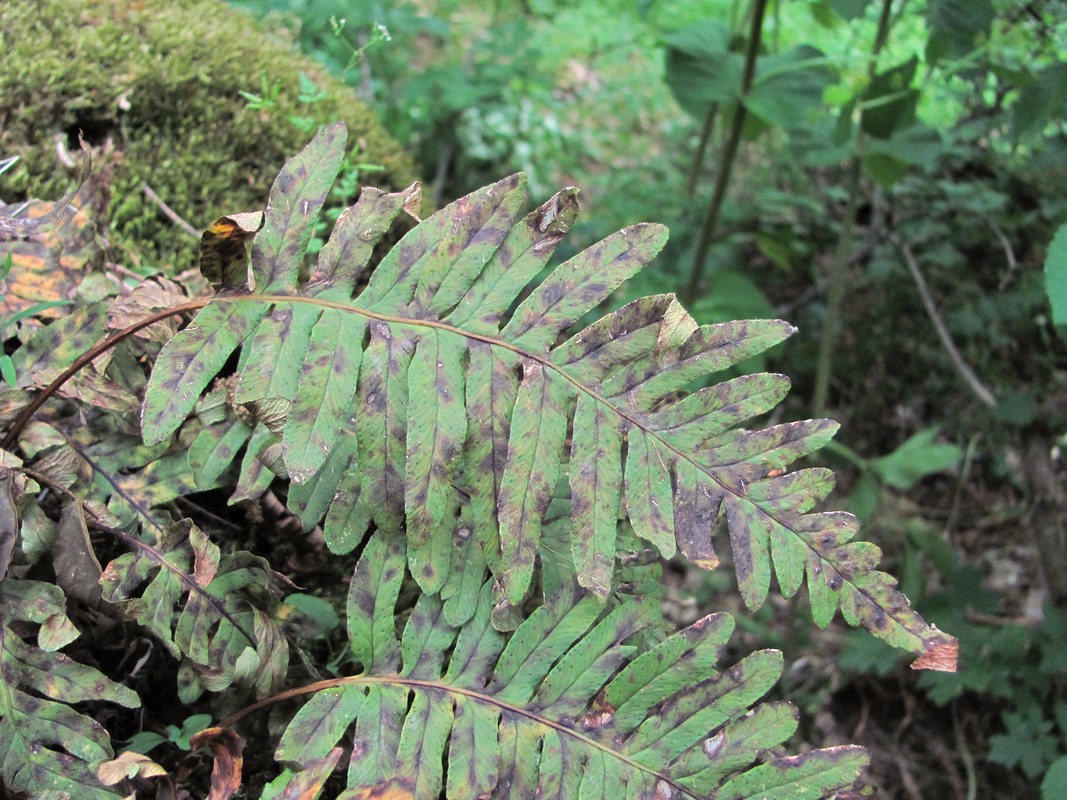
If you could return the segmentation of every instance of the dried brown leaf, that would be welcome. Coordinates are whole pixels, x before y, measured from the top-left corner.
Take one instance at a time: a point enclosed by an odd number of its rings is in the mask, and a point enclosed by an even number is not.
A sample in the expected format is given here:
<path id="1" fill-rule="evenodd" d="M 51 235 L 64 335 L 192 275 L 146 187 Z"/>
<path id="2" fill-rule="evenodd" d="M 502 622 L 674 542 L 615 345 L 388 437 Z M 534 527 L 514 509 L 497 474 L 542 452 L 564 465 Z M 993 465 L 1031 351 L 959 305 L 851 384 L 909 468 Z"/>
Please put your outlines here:
<path id="1" fill-rule="evenodd" d="M 214 764 L 211 776 L 211 788 L 207 800 L 229 800 L 240 788 L 243 763 L 243 741 L 233 729 L 215 727 L 203 730 L 191 737 L 190 744 L 193 750 L 206 745 L 211 749 L 214 757 Z"/>

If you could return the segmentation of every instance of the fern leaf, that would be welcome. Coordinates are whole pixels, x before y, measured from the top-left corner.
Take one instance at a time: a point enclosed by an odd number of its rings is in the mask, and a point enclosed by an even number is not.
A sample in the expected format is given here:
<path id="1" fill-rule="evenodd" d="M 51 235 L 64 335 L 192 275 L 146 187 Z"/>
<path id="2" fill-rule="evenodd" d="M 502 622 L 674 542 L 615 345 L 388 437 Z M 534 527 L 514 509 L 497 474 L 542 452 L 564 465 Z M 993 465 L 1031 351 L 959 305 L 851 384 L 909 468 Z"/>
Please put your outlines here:
<path id="1" fill-rule="evenodd" d="M 335 123 L 322 130 L 316 138 L 316 146 L 307 148 L 287 163 L 272 187 L 261 230 L 254 240 L 251 258 L 255 289 L 263 292 L 282 291 L 296 287 L 300 268 L 314 229 L 315 222 L 342 163 L 347 132 L 344 123 Z"/>
<path id="2" fill-rule="evenodd" d="M 663 225 L 643 224 L 622 230 L 608 237 L 581 254 L 561 265 L 521 303 L 509 322 L 501 332 L 502 337 L 520 347 L 538 353 L 547 352 L 558 336 L 604 300 L 616 289 L 650 262 L 666 242 L 667 232 Z"/>
<path id="3" fill-rule="evenodd" d="M 329 492 L 313 504 L 300 485 L 321 481 L 338 489 L 325 513 L 327 541 L 338 551 L 353 548 L 372 520 L 381 530 L 406 530 L 409 565 L 423 590 L 437 592 L 446 584 L 456 520 L 465 518 L 510 607 L 518 607 L 533 585 L 545 516 L 559 480 L 571 490 L 571 555 L 579 584 L 605 597 L 611 585 L 619 517 L 665 556 L 677 550 L 704 569 L 718 566 L 712 530 L 725 517 L 743 597 L 751 609 L 763 604 L 775 576 L 784 595 L 793 595 L 806 580 L 815 620 L 824 625 L 839 607 L 848 620 L 917 653 L 954 643 L 911 611 L 893 583 L 876 571 L 877 550 L 852 542 L 855 524 L 846 516 L 810 511 L 833 486 L 828 472 L 804 470 L 784 478 L 777 473 L 830 440 L 837 424 L 821 419 L 743 431 L 737 425 L 776 406 L 789 386 L 782 375 L 744 375 L 688 394 L 688 387 L 785 341 L 795 329 L 781 320 L 746 320 L 699 326 L 671 295 L 642 298 L 576 332 L 577 323 L 653 257 L 667 236 L 661 226 L 640 225 L 618 232 L 554 269 L 539 285 L 533 283 L 576 214 L 575 191 L 563 191 L 535 212 L 519 220 L 525 189 L 522 176 L 513 176 L 456 201 L 409 232 L 383 259 L 360 289 L 370 249 L 415 187 L 402 196 L 370 192 L 343 216 L 305 287 L 296 283 L 303 254 L 297 252 L 340 156 L 339 129 L 325 129 L 276 181 L 252 258 L 258 294 L 220 294 L 161 351 L 146 393 L 142 421 L 146 441 L 159 441 L 175 429 L 234 348 L 243 342 L 237 401 L 291 403 L 281 424 L 284 468 L 296 486 L 291 502 L 308 526 L 315 523 Z M 355 445 L 339 445 L 355 418 Z"/>
<path id="4" fill-rule="evenodd" d="M 357 567 L 348 612 L 355 653 L 366 668 L 362 674 L 306 687 L 311 697 L 283 732 L 275 757 L 294 767 L 294 782 L 302 768 L 318 773 L 324 760 L 351 729 L 354 743 L 345 796 L 353 797 L 389 786 L 406 786 L 414 797 L 459 800 L 480 797 L 697 798 L 758 796 L 759 787 L 785 787 L 797 797 L 822 797 L 854 787 L 866 758 L 861 748 L 831 748 L 788 758 L 769 753 L 796 729 L 795 713 L 787 704 L 757 704 L 782 673 L 782 656 L 776 651 L 758 651 L 721 672 L 714 666 L 733 625 L 725 614 L 709 617 L 642 652 L 636 636 L 651 620 L 638 603 L 607 609 L 595 598 L 568 591 L 537 610 L 508 638 L 491 627 L 492 584 L 482 586 L 473 617 L 457 630 L 445 620 L 440 599 L 422 594 L 403 629 L 402 663 L 372 653 L 365 631 L 394 618 L 398 569 L 406 561 L 401 543 L 374 535 Z M 763 756 L 768 763 L 751 766 Z"/>
<path id="5" fill-rule="evenodd" d="M 182 689 L 184 702 L 193 702 L 204 689 L 219 691 L 235 684 L 252 686 L 263 696 L 279 685 L 288 661 L 288 645 L 272 621 L 250 604 L 242 594 L 269 589 L 277 580 L 262 560 L 243 552 L 222 557 L 218 548 L 190 522 L 168 526 L 155 545 L 138 543 L 136 551 L 116 558 L 107 566 L 100 581 L 105 599 L 152 632 L 175 658 L 184 658 L 192 672 Z"/>
<path id="6" fill-rule="evenodd" d="M 141 412 L 142 433 L 146 444 L 160 443 L 175 430 L 186 415 L 191 412 L 202 392 L 218 374 L 231 354 L 253 331 L 268 309 L 262 305 L 221 303 L 206 305 L 191 323 L 166 344 L 158 357 L 167 364 L 164 370 L 153 370 Z"/>
<path id="7" fill-rule="evenodd" d="M 545 267 L 560 241 L 573 223 L 578 213 L 577 190 L 571 187 L 560 192 L 513 227 L 499 247 L 486 264 L 481 274 L 447 319 L 451 325 L 480 334 L 491 335 L 498 333 L 500 320 L 525 288 Z M 519 188 L 524 188 L 525 180 L 520 176 Z"/>
<path id="8" fill-rule="evenodd" d="M 619 419 L 588 394 L 579 395 L 574 419 L 569 471 L 574 532 L 572 553 L 580 584 L 605 600 L 612 587 L 612 576 L 616 550 L 616 536 L 622 489 L 622 456 L 623 438 Z"/>
<path id="9" fill-rule="evenodd" d="M 135 692 L 110 680 L 97 670 L 53 651 L 78 636 L 65 613 L 66 601 L 58 586 L 8 577 L 0 582 L 0 771 L 9 790 L 37 795 L 54 792 L 96 800 L 115 798 L 115 794 L 102 787 L 95 777 L 95 765 L 114 756 L 105 728 L 74 708 L 74 704 L 91 701 L 104 701 L 135 709 L 141 703 Z M 14 630 L 21 622 L 42 625 L 36 645 L 23 640 Z M 53 635 L 61 629 L 68 631 L 64 636 Z"/>
<path id="10" fill-rule="evenodd" d="M 566 436 L 568 406 L 571 398 L 570 387 L 553 378 L 540 363 L 531 360 L 523 364 L 523 376 L 512 413 L 508 452 L 497 498 L 497 511 L 500 528 L 502 580 L 508 599 L 514 604 L 520 603 L 527 590 L 533 573 L 542 522 L 556 484 Z"/>

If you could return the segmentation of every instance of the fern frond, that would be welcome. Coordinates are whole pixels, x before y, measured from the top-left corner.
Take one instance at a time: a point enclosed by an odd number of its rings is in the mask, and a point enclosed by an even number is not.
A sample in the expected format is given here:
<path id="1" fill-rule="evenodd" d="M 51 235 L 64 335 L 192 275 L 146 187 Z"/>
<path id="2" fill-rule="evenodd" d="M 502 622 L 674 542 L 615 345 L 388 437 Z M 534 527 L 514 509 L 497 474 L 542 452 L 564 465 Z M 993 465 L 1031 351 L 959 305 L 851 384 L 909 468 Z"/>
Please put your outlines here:
<path id="1" fill-rule="evenodd" d="M 414 191 L 389 195 L 369 191 L 344 215 L 306 285 L 299 282 L 304 245 L 343 150 L 344 128 L 328 127 L 277 177 L 253 251 L 254 292 L 222 291 L 163 349 L 152 372 L 141 415 L 146 442 L 160 442 L 175 431 L 236 348 L 242 346 L 237 401 L 284 406 L 280 450 L 284 472 L 294 481 L 293 506 L 310 525 L 324 512 L 327 543 L 338 553 L 356 546 L 372 521 L 382 530 L 406 529 L 408 566 L 424 591 L 437 593 L 446 582 L 452 534 L 462 508 L 508 603 L 518 606 L 532 586 L 544 518 L 559 480 L 569 488 L 574 521 L 571 553 L 580 585 L 606 598 L 612 584 L 618 518 L 667 557 L 677 550 L 703 569 L 719 564 L 711 538 L 715 522 L 725 516 L 743 598 L 754 609 L 766 599 L 773 570 L 784 595 L 793 595 L 806 577 L 815 620 L 826 625 L 840 604 L 846 619 L 901 647 L 917 652 L 954 647 L 954 640 L 925 623 L 877 566 L 877 548 L 852 541 L 857 524 L 849 515 L 810 511 L 832 489 L 832 475 L 821 469 L 779 475 L 790 463 L 826 444 L 838 427 L 829 420 L 802 421 L 747 431 L 736 426 L 776 405 L 789 384 L 781 375 L 748 375 L 686 394 L 689 386 L 786 340 L 795 330 L 781 320 L 751 320 L 699 326 L 671 295 L 640 299 L 575 333 L 574 326 L 654 257 L 667 237 L 661 225 L 639 225 L 620 231 L 557 267 L 540 284 L 532 284 L 576 214 L 575 192 L 567 189 L 521 220 L 525 179 L 515 175 L 457 201 L 409 231 L 362 283 L 371 248 Z"/>
<path id="2" fill-rule="evenodd" d="M 283 732 L 275 757 L 294 771 L 289 781 L 322 785 L 322 770 L 336 759 L 337 747 L 352 738 L 345 797 L 375 796 L 373 791 L 393 787 L 415 798 L 465 800 L 479 797 L 654 798 L 756 797 L 788 786 L 792 797 L 828 797 L 853 786 L 867 758 L 862 748 L 840 746 L 789 758 L 769 753 L 796 730 L 796 711 L 786 703 L 756 704 L 781 675 L 783 657 L 775 650 L 758 651 L 724 671 L 716 665 L 734 624 L 728 614 L 712 614 L 647 650 L 634 643 L 651 618 L 638 602 L 609 609 L 590 596 L 566 591 L 537 610 L 508 637 L 491 625 L 492 584 L 480 588 L 473 617 L 459 629 L 447 624 L 440 599 L 421 595 L 398 641 L 394 629 L 395 602 L 406 571 L 403 543 L 377 534 L 369 539 L 353 576 L 348 612 L 352 652 L 364 668 L 362 674 L 288 691 L 284 696 L 311 695 Z"/>
<path id="3" fill-rule="evenodd" d="M 186 704 L 195 701 L 204 690 L 220 691 L 235 684 L 254 687 L 260 697 L 276 689 L 283 681 L 288 663 L 288 643 L 275 623 L 249 599 L 277 588 L 278 578 L 263 560 L 244 551 L 225 555 L 194 525 L 188 521 L 173 524 L 160 533 L 156 542 L 137 542 L 135 551 L 111 560 L 100 579 L 104 599 L 152 632 L 174 657 L 184 659 L 178 693 Z"/>
<path id="4" fill-rule="evenodd" d="M 103 701 L 135 709 L 141 703 L 135 691 L 114 682 L 95 669 L 56 652 L 80 635 L 66 615 L 66 598 L 58 585 L 6 576 L 14 542 L 18 539 L 20 524 L 15 504 L 19 492 L 11 469 L 0 470 L 0 680 L 0 773 L 8 790 L 39 795 L 52 792 L 98 800 L 116 797 L 97 782 L 93 767 L 114 754 L 104 726 L 74 707 L 78 702 Z M 24 639 L 27 623 L 39 627 L 35 643 Z"/>

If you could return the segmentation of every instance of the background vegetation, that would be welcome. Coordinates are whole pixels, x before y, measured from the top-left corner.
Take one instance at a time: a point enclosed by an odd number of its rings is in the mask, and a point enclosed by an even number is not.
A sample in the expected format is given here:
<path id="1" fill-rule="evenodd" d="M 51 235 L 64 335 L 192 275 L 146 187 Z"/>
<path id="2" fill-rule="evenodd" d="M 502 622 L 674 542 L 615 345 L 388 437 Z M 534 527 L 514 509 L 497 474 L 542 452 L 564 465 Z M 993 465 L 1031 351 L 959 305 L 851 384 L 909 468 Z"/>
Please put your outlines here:
<path id="1" fill-rule="evenodd" d="M 1060 447 L 1067 420 L 1063 343 L 1049 310 L 1042 266 L 1048 244 L 1066 218 L 1067 8 L 1062 2 L 819 0 L 815 2 L 605 0 L 570 2 L 385 2 L 353 4 L 323 0 L 239 2 L 293 33 L 304 49 L 356 87 L 413 153 L 436 198 L 454 197 L 514 168 L 528 171 L 534 196 L 564 182 L 581 186 L 584 212 L 570 243 L 575 247 L 638 220 L 656 219 L 672 229 L 667 254 L 629 290 L 635 295 L 674 290 L 688 297 L 698 321 L 771 315 L 794 320 L 802 332 L 770 357 L 771 364 L 795 379 L 789 417 L 826 409 L 844 424 L 833 450 L 843 475 L 840 494 L 896 559 L 907 593 L 934 622 L 961 635 L 962 669 L 958 676 L 909 674 L 889 650 L 845 636 L 816 639 L 779 621 L 747 631 L 753 642 L 774 642 L 797 664 L 792 688 L 834 685 L 833 696 L 812 696 L 812 708 L 823 707 L 812 741 L 854 740 L 872 744 L 883 796 L 1037 796 L 1039 784 L 1063 781 L 1067 754 L 1065 513 Z M 679 615 L 694 613 L 725 588 L 718 578 L 680 572 L 673 574 Z"/>

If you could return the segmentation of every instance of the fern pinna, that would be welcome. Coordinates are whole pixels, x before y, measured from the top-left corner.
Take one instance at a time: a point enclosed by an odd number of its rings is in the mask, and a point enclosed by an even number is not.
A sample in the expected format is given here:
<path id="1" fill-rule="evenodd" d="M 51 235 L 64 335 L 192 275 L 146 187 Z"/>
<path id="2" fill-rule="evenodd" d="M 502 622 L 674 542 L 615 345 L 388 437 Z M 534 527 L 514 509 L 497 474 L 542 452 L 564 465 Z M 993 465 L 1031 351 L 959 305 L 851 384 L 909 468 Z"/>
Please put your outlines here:
<path id="1" fill-rule="evenodd" d="M 424 592 L 437 593 L 447 580 L 459 507 L 469 503 L 474 536 L 500 586 L 500 602 L 518 605 L 530 590 L 544 516 L 560 481 L 570 490 L 571 548 L 578 584 L 604 599 L 611 590 L 619 517 L 667 557 L 678 551 L 701 568 L 718 566 L 712 534 L 719 516 L 725 517 L 741 594 L 753 610 L 767 598 L 772 570 L 787 598 L 807 582 L 813 618 L 824 627 L 839 606 L 846 620 L 914 653 L 945 652 L 955 641 L 918 618 L 887 574 L 876 571 L 879 549 L 853 540 L 858 525 L 850 514 L 810 511 L 832 489 L 833 475 L 826 469 L 781 470 L 827 442 L 838 426 L 827 420 L 794 422 L 750 432 L 737 425 L 776 406 L 789 384 L 782 375 L 748 375 L 684 395 L 686 387 L 783 341 L 795 329 L 780 320 L 756 320 L 699 326 L 671 296 L 642 298 L 572 334 L 573 326 L 655 256 L 667 236 L 662 226 L 640 224 L 608 237 L 534 283 L 578 212 L 574 190 L 564 190 L 523 219 L 524 179 L 518 174 L 461 199 L 421 223 L 387 254 L 363 285 L 364 272 L 375 245 L 416 190 L 388 195 L 368 189 L 340 219 L 306 283 L 299 278 L 314 223 L 343 157 L 345 129 L 338 124 L 325 129 L 279 174 L 252 249 L 250 289 L 243 267 L 222 276 L 220 293 L 160 352 L 146 393 L 141 420 L 146 443 L 160 442 L 177 428 L 236 348 L 242 345 L 235 401 L 272 412 L 219 452 L 230 457 L 247 440 L 241 479 L 256 480 L 263 453 L 277 454 L 293 484 L 289 503 L 309 526 L 325 515 L 325 539 L 336 553 L 353 549 L 373 522 L 381 530 L 406 533 L 408 567 Z"/>

